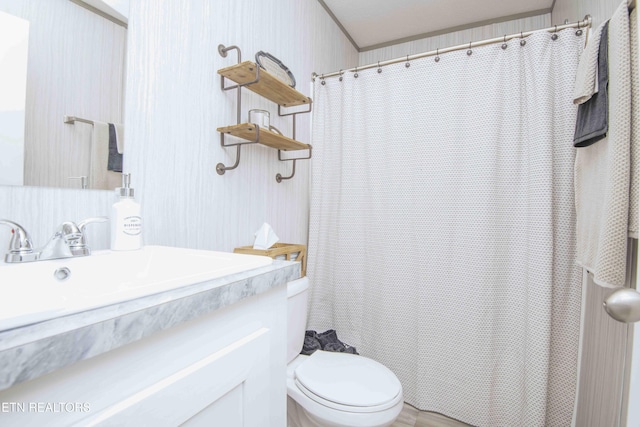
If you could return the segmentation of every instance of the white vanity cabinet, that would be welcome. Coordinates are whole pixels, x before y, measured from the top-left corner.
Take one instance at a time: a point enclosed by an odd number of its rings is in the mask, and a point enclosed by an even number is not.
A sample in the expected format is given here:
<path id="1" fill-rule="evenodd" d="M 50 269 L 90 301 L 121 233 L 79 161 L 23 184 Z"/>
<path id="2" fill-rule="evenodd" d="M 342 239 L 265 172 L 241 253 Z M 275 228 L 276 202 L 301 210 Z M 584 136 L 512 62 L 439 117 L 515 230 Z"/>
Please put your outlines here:
<path id="1" fill-rule="evenodd" d="M 0 426 L 67 426 L 71 425 L 128 426 L 215 426 L 226 427 L 243 426 L 286 426 L 286 287 L 284 283 L 260 293 L 250 296 L 228 305 L 97 356 L 76 363 L 43 376 L 16 385 L 0 392 Z M 157 321 L 151 308 L 144 313 L 149 322 Z M 47 363 L 45 357 L 31 356 L 32 363 Z M 52 351 L 69 352 L 75 349 L 61 346 Z M 81 332 L 76 339 L 85 339 Z M 111 331 L 104 330 L 105 338 Z M 121 323 L 116 330 L 123 331 Z M 96 333 L 93 328 L 86 333 Z"/>

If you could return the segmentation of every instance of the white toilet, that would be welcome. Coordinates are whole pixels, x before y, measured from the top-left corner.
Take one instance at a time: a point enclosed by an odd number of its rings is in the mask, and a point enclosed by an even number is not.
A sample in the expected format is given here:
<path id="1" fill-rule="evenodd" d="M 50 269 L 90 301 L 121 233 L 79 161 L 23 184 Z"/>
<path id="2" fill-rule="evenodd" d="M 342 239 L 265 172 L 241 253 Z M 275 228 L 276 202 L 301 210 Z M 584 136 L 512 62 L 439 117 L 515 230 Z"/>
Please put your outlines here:
<path id="1" fill-rule="evenodd" d="M 341 427 L 383 427 L 391 425 L 400 413 L 403 406 L 402 386 L 394 373 L 382 364 L 362 356 L 318 350 L 309 356 L 299 354 L 303 347 L 306 325 L 308 289 L 309 285 L 307 277 L 288 283 L 288 322 L 287 411 L 288 427 L 328 426 Z"/>

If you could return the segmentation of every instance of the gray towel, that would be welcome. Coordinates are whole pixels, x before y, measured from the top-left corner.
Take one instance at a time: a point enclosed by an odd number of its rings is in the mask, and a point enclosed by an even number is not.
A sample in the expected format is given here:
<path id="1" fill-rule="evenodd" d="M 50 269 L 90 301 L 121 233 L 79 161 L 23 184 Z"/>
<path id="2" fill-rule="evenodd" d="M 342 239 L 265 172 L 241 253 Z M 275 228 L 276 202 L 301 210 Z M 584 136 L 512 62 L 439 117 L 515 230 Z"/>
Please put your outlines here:
<path id="1" fill-rule="evenodd" d="M 608 21 L 602 28 L 600 40 L 598 56 L 598 92 L 594 94 L 589 100 L 579 105 L 574 138 L 574 147 L 580 148 L 589 146 L 602 139 L 606 136 L 608 129 L 608 38 Z"/>
<path id="2" fill-rule="evenodd" d="M 109 123 L 109 143 L 108 166 L 107 170 L 117 172 L 122 172 L 123 155 L 118 153 L 117 144 L 117 135 L 116 130 L 114 124 Z"/>

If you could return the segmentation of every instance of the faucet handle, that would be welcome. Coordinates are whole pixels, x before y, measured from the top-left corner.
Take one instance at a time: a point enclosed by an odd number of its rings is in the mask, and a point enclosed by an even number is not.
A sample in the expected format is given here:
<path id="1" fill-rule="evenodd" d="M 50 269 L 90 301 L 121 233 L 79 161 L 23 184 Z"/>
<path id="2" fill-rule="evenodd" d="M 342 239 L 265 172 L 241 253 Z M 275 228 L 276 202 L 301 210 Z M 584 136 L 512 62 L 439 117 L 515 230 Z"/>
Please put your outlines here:
<path id="1" fill-rule="evenodd" d="M 81 232 L 78 227 L 74 222 L 70 221 L 66 221 L 59 225 L 54 235 L 55 238 L 57 236 L 63 238 L 67 242 L 71 242 L 75 239 L 80 238 Z"/>
<path id="2" fill-rule="evenodd" d="M 79 234 L 77 238 L 72 240 L 69 245 L 74 256 L 79 256 L 90 255 L 91 251 L 87 244 L 85 232 L 85 229 L 88 224 L 95 223 L 107 222 L 108 218 L 104 216 L 94 217 L 87 218 L 83 220 L 78 223 L 77 227 Z"/>
<path id="3" fill-rule="evenodd" d="M 108 217 L 104 216 L 100 216 L 98 217 L 93 217 L 87 218 L 83 220 L 78 223 L 78 227 L 80 232 L 83 233 L 86 226 L 91 223 L 97 223 L 106 222 L 108 221 Z"/>
<path id="4" fill-rule="evenodd" d="M 9 247 L 9 254 L 25 254 L 33 252 L 33 246 L 31 237 L 27 231 L 23 227 L 16 223 L 12 221 L 4 219 L 0 219 L 0 224 L 6 225 L 10 227 L 12 231 L 12 236 Z"/>

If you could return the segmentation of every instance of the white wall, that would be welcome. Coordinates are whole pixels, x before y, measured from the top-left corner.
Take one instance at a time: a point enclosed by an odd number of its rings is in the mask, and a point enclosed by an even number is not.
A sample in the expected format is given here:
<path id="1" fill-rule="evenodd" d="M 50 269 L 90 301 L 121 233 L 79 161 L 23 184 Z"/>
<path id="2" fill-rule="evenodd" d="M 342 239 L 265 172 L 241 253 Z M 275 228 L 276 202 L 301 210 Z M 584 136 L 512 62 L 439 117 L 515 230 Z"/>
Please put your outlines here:
<path id="1" fill-rule="evenodd" d="M 274 180 L 277 173 L 288 174 L 292 164 L 277 161 L 277 151 L 261 146 L 243 146 L 239 167 L 220 177 L 214 169 L 218 161 L 230 166 L 235 161 L 235 148 L 221 148 L 216 128 L 236 123 L 236 92 L 221 92 L 217 70 L 237 63 L 235 50 L 223 59 L 217 52 L 217 44 L 236 45 L 242 49 L 243 60 L 252 59 L 258 50 L 269 52 L 283 61 L 296 77 L 298 90 L 308 96 L 311 73 L 320 68 L 336 68 L 355 65 L 358 55 L 317 1 L 292 0 L 249 1 L 167 0 L 159 8 L 156 0 L 140 0 L 132 3 L 129 18 L 129 45 L 126 107 L 127 149 L 124 168 L 132 173 L 132 183 L 142 200 L 146 243 L 150 243 L 231 251 L 234 247 L 253 243 L 253 233 L 265 222 L 271 224 L 282 242 L 306 243 L 308 225 L 309 161 L 299 161 L 295 178 L 279 184 Z M 246 122 L 248 109 L 259 108 L 271 111 L 272 123 L 287 135 L 291 136 L 291 118 L 278 118 L 276 105 L 244 90 L 242 116 Z M 298 117 L 297 140 L 309 142 L 310 114 Z"/>
<path id="2" fill-rule="evenodd" d="M 611 17 L 616 8 L 621 4 L 622 0 L 556 0 L 551 18 L 553 25 L 559 25 L 563 23 L 566 18 L 573 22 L 583 18 L 587 15 L 591 15 L 593 22 L 592 27 L 595 29 L 603 22 Z"/>
<path id="3" fill-rule="evenodd" d="M 550 26 L 551 17 L 549 13 L 541 15 L 477 27 L 466 30 L 458 31 L 436 36 L 399 44 L 388 47 L 362 52 L 359 56 L 359 65 L 365 65 L 387 60 L 434 50 L 438 48 L 444 48 L 487 39 L 513 34 L 523 31 L 528 31 L 545 28 Z M 323 72 L 336 71 L 338 70 L 326 70 Z"/>

